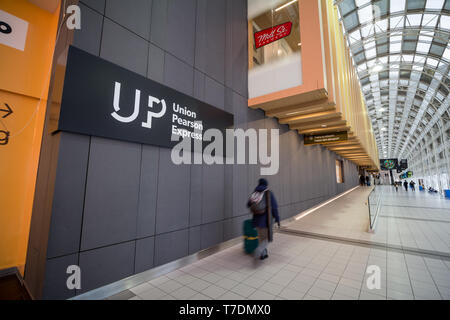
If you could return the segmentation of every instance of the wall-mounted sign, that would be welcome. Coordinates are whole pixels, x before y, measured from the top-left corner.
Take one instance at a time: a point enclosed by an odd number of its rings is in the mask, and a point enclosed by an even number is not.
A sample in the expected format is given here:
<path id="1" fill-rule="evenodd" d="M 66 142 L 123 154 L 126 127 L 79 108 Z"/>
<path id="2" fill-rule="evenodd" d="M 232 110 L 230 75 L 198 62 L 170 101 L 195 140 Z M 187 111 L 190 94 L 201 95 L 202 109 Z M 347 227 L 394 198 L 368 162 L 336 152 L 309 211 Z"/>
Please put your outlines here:
<path id="1" fill-rule="evenodd" d="M 396 169 L 398 166 L 398 159 L 382 159 L 381 158 L 380 163 L 381 170 L 389 170 Z"/>
<path id="2" fill-rule="evenodd" d="M 70 47 L 68 57 L 58 130 L 66 131 L 115 139 L 167 147 L 172 147 L 179 142 L 171 140 L 172 134 L 197 140 L 202 140 L 202 133 L 208 129 L 218 129 L 224 132 L 226 128 L 233 127 L 233 115 L 217 108 L 118 66 L 74 47 Z"/>
<path id="3" fill-rule="evenodd" d="M 401 159 L 400 162 L 400 168 L 402 171 L 407 169 L 408 167 L 408 163 L 407 159 Z"/>
<path id="4" fill-rule="evenodd" d="M 292 28 L 292 22 L 288 22 L 263 30 L 259 31 L 254 34 L 255 44 L 256 49 L 257 49 L 271 43 L 286 37 L 290 35 Z"/>
<path id="5" fill-rule="evenodd" d="M 2 10 L 0 10 L 0 44 L 2 44 L 19 50 L 24 51 L 26 43 L 28 28 L 28 22 L 17 17 Z"/>
<path id="6" fill-rule="evenodd" d="M 307 145 L 323 144 L 339 142 L 346 141 L 348 140 L 348 133 L 345 131 L 342 132 L 330 133 L 318 135 L 313 135 L 305 136 L 304 140 L 304 144 Z"/>

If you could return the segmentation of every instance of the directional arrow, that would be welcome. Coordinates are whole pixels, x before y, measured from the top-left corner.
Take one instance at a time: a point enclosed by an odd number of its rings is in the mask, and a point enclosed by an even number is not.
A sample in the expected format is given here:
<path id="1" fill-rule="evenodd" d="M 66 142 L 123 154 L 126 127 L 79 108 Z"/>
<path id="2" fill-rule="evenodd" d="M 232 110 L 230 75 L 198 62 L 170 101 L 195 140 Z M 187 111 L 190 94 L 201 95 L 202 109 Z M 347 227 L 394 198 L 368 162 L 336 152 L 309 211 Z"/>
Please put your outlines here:
<path id="1" fill-rule="evenodd" d="M 5 103 L 6 108 L 8 109 L 4 110 L 6 109 L 0 109 L 0 112 L 6 112 L 6 114 L 1 118 L 5 118 L 7 117 L 13 113 L 12 109 L 10 108 L 8 104 Z"/>

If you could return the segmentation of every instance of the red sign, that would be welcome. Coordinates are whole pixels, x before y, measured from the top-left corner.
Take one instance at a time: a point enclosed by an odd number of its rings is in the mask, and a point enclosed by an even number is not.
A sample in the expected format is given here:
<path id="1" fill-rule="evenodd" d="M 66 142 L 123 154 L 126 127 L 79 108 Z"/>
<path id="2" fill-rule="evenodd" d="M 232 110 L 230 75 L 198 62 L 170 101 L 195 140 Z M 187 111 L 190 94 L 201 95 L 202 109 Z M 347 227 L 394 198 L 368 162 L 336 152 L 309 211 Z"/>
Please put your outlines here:
<path id="1" fill-rule="evenodd" d="M 283 38 L 289 36 L 291 32 L 292 28 L 292 22 L 287 22 L 282 24 L 260 31 L 259 31 L 254 34 L 255 42 L 256 49 Z"/>

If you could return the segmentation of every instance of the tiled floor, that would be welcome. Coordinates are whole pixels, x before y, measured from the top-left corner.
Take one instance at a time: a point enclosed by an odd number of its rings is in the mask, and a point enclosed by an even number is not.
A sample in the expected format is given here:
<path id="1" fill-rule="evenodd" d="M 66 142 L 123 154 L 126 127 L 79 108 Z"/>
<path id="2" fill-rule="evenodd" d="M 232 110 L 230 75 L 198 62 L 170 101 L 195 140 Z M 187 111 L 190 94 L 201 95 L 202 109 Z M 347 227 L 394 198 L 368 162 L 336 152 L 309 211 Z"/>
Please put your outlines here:
<path id="1" fill-rule="evenodd" d="M 270 258 L 264 261 L 255 260 L 244 253 L 240 244 L 198 261 L 190 265 L 139 285 L 109 299 L 128 299 L 132 300 L 149 299 L 153 300 L 166 299 L 190 299 L 194 300 L 221 299 L 230 300 L 253 299 L 257 300 L 290 299 L 296 300 L 309 299 L 436 299 L 450 299 L 450 261 L 418 255 L 406 254 L 400 251 L 383 250 L 331 241 L 308 238 L 277 233 L 274 242 L 270 247 Z M 379 266 L 381 273 L 381 288 L 370 290 L 367 286 L 367 268 L 372 265 Z"/>
<path id="2" fill-rule="evenodd" d="M 276 232 L 274 241 L 270 246 L 268 259 L 261 261 L 244 254 L 242 245 L 236 245 L 157 278 L 139 285 L 109 298 L 134 300 L 149 299 L 191 299 L 195 300 L 218 299 L 234 300 L 247 299 L 263 300 L 282 299 L 304 300 L 315 299 L 361 300 L 368 299 L 443 299 L 450 300 L 450 257 L 423 254 L 402 249 L 382 248 L 379 244 L 398 244 L 405 248 L 422 248 L 445 253 L 450 252 L 450 202 L 433 195 L 401 191 L 397 194 L 387 186 L 383 195 L 383 205 L 375 234 L 367 234 L 368 217 L 365 203 L 369 190 L 360 188 L 294 223 L 289 224 L 288 228 L 305 228 L 318 234 L 350 237 L 368 240 L 378 245 L 367 245 L 329 239 L 320 239 Z M 379 271 L 380 283 L 379 289 L 371 289 L 367 286 L 372 267 Z"/>
<path id="3" fill-rule="evenodd" d="M 370 190 L 366 188 L 359 188 L 328 205 L 321 208 L 300 220 L 284 225 L 289 230 L 366 242 L 410 250 L 416 250 L 428 253 L 450 256 L 450 200 L 444 198 L 439 195 L 416 191 L 406 191 L 399 189 L 398 194 L 392 186 L 376 186 L 382 190 L 381 206 L 374 233 L 368 233 L 369 219 L 367 205 L 367 196 Z"/>

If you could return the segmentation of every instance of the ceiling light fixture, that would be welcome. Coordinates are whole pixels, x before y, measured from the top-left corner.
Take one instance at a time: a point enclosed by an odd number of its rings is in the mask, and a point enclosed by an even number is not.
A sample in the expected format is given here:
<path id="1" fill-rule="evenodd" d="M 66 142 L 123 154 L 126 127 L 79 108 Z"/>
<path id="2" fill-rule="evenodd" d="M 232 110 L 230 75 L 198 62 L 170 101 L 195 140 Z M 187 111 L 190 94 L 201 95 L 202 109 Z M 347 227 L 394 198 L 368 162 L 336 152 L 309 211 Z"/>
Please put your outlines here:
<path id="1" fill-rule="evenodd" d="M 281 10 L 286 7 L 298 1 L 299 0 L 295 0 L 291 1 L 281 6 L 276 9 L 275 8 L 275 12 L 279 12 L 277 11 Z"/>
<path id="2" fill-rule="evenodd" d="M 383 71 L 383 66 L 379 64 L 377 65 L 376 65 L 372 68 L 371 72 L 373 73 L 377 73 L 381 71 L 382 69 Z"/>

